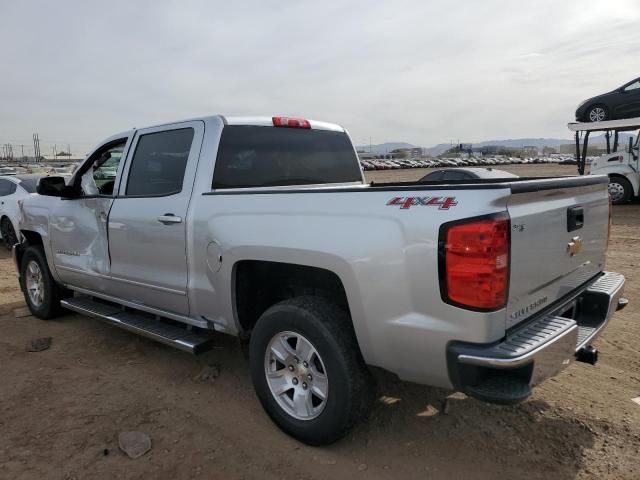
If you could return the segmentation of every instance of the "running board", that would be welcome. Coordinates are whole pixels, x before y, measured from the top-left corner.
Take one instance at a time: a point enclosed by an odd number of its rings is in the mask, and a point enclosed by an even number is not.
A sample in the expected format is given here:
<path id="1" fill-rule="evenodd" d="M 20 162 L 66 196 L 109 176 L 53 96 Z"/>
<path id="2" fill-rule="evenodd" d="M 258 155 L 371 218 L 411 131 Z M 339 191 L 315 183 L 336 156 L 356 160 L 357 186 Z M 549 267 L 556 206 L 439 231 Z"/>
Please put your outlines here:
<path id="1" fill-rule="evenodd" d="M 143 314 L 124 310 L 121 306 L 96 301 L 89 297 L 73 297 L 61 301 L 61 306 L 72 311 L 99 319 L 108 323 L 159 342 L 193 354 L 198 354 L 210 349 L 212 345 L 212 337 L 204 333 L 192 332 L 180 327 L 168 324 Z"/>

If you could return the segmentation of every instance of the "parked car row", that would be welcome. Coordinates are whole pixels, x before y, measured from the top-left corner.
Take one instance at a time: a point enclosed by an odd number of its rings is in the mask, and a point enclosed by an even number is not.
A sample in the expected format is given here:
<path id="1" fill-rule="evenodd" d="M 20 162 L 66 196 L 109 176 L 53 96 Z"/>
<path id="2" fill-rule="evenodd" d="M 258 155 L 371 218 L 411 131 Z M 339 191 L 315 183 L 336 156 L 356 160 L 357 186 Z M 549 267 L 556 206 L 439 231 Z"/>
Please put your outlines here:
<path id="1" fill-rule="evenodd" d="M 375 170 L 382 170 L 416 168 L 469 167 L 477 167 L 503 165 L 518 164 L 540 164 L 544 163 L 565 164 L 576 164 L 572 156 L 569 155 L 565 156 L 535 157 L 528 158 L 506 157 L 486 157 L 452 158 L 412 159 L 373 159 L 359 160 L 364 171 Z"/>
<path id="2" fill-rule="evenodd" d="M 38 174 L 46 174 L 69 175 L 73 172 L 74 165 L 70 164 L 59 164 L 29 163 L 17 164 L 0 164 L 0 175 L 15 175 Z"/>

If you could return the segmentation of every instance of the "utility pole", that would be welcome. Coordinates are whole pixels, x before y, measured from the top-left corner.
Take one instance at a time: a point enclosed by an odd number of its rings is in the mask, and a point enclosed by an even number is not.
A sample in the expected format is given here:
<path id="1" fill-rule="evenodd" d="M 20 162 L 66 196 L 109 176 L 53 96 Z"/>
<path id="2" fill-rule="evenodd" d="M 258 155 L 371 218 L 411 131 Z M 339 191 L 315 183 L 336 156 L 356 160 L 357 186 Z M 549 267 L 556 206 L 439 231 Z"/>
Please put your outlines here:
<path id="1" fill-rule="evenodd" d="M 35 162 L 39 162 L 40 160 L 41 154 L 40 150 L 39 137 L 38 133 L 34 133 L 33 135 L 34 151 L 34 158 Z"/>
<path id="2" fill-rule="evenodd" d="M 13 152 L 12 145 L 10 144 L 4 144 L 3 147 L 3 152 L 2 159 L 8 161 L 12 161 L 13 159 Z"/>

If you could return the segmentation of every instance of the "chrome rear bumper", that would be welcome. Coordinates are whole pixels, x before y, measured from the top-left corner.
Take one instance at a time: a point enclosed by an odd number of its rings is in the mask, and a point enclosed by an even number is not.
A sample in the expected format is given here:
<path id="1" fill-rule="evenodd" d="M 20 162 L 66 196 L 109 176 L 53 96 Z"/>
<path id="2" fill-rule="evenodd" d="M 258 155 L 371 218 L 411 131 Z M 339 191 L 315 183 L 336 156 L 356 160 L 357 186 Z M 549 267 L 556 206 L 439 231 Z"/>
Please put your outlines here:
<path id="1" fill-rule="evenodd" d="M 597 352 L 589 350 L 590 355 L 580 355 L 598 335 L 606 325 L 616 310 L 627 304 L 622 296 L 625 280 L 621 274 L 606 271 L 591 283 L 552 310 L 529 321 L 523 326 L 512 332 L 501 342 L 489 345 L 482 345 L 453 342 L 448 349 L 449 374 L 455 387 L 472 396 L 497 403 L 515 403 L 529 397 L 532 387 L 557 374 L 577 359 L 591 358 L 595 362 Z"/>

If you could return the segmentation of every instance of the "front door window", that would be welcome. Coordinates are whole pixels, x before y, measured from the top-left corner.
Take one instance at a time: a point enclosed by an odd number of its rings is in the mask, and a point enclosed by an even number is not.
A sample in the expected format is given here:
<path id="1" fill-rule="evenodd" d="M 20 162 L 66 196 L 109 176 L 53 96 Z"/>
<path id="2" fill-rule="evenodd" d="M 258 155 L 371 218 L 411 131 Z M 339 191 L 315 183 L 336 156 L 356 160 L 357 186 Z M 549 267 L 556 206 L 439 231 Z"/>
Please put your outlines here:
<path id="1" fill-rule="evenodd" d="M 96 157 L 88 171 L 82 176 L 81 185 L 84 196 L 101 195 L 112 195 L 114 188 L 117 173 L 126 141 L 121 142 L 123 143 L 109 147 L 102 152 L 98 152 Z"/>

